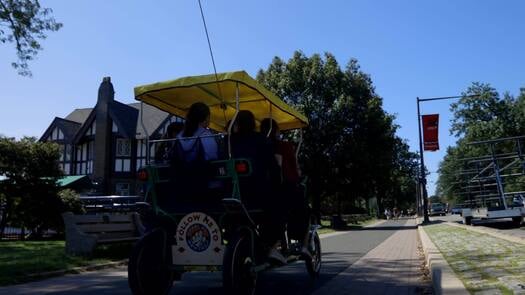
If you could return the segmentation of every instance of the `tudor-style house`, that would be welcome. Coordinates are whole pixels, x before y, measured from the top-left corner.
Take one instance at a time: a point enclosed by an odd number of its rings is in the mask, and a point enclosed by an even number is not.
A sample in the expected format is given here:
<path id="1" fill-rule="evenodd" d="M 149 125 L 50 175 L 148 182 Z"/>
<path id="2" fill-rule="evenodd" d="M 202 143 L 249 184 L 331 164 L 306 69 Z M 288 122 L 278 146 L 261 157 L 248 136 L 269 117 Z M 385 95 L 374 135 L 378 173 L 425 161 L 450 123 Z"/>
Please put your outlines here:
<path id="1" fill-rule="evenodd" d="M 93 108 L 76 109 L 64 118 L 55 118 L 41 137 L 40 141 L 51 141 L 59 144 L 61 152 L 60 163 L 65 175 L 87 175 L 96 186 L 96 193 L 102 195 L 134 195 L 138 193 L 139 189 L 136 179 L 136 171 L 146 163 L 146 138 L 148 134 L 150 139 L 157 139 L 163 136 L 167 127 L 171 122 L 183 120 L 145 104 L 141 107 L 140 103 L 125 104 L 114 100 L 114 89 L 109 77 L 105 77 L 99 88 L 97 103 Z M 154 157 L 155 151 L 153 145 L 150 149 L 150 156 Z"/>

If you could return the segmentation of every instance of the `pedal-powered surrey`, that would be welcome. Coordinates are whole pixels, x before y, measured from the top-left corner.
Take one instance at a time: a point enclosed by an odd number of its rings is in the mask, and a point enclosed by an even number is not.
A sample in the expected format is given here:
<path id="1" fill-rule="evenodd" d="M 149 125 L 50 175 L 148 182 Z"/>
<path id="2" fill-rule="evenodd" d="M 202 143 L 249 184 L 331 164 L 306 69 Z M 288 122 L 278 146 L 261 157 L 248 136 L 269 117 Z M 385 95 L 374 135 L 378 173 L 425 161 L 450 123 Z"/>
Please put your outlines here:
<path id="1" fill-rule="evenodd" d="M 301 129 L 307 125 L 306 117 L 289 106 L 243 71 L 212 75 L 185 77 L 175 80 L 136 87 L 135 92 L 136 99 L 174 115 L 184 117 L 190 106 L 196 102 L 203 102 L 210 109 L 209 128 L 215 132 L 209 136 L 223 143 L 223 157 L 198 166 L 199 173 L 195 174 L 195 169 L 185 175 L 173 161 L 158 163 L 148 160 L 148 164 L 138 171 L 139 179 L 144 182 L 145 202 L 140 204 L 142 216 L 148 231 L 135 246 L 129 260 L 128 277 L 130 288 L 134 294 L 167 294 L 174 281 L 181 278 L 182 273 L 190 271 L 222 271 L 223 285 L 228 294 L 252 294 L 255 290 L 258 272 L 280 265 L 267 258 L 268 246 L 262 242 L 260 228 L 260 216 L 265 213 L 255 206 L 247 205 L 246 200 L 250 198 L 243 189 L 243 181 L 254 177 L 256 167 L 250 158 L 235 158 L 232 154 L 232 128 L 240 110 L 248 110 L 252 112 L 257 123 L 270 116 L 281 130 Z M 280 250 L 288 263 L 298 260 L 304 260 L 308 274 L 314 278 L 318 276 L 321 266 L 321 246 L 317 231 L 317 223 L 312 217 L 306 223 L 306 242 L 283 231 Z M 207 189 L 206 184 L 195 186 L 196 181 L 191 189 L 184 189 L 185 183 L 181 183 L 177 177 L 188 177 L 188 174 L 218 183 L 221 189 Z M 166 143 L 164 139 L 148 143 Z M 304 246 L 308 249 L 309 255 L 304 255 Z"/>

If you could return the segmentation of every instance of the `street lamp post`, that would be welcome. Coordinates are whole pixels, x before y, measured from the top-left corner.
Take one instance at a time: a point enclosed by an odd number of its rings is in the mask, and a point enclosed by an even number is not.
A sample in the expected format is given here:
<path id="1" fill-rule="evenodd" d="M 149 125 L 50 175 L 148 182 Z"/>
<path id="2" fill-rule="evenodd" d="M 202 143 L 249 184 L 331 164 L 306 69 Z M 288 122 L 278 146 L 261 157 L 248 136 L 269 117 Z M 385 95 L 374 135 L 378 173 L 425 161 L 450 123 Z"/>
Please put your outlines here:
<path id="1" fill-rule="evenodd" d="M 422 136 L 421 119 L 420 108 L 420 102 L 439 100 L 457 99 L 464 97 L 466 98 L 471 97 L 478 97 L 481 95 L 466 95 L 464 96 L 455 96 L 441 97 L 427 98 L 421 99 L 418 97 L 416 98 L 417 104 L 418 123 L 420 154 L 420 176 L 419 180 L 422 185 L 422 188 L 418 195 L 418 198 L 422 193 L 423 197 L 423 203 L 422 201 L 423 209 L 424 223 L 429 222 L 428 211 L 428 195 L 426 187 L 427 182 L 426 179 L 424 160 L 424 156 Z"/>
<path id="2" fill-rule="evenodd" d="M 424 223 L 429 223 L 428 208 L 428 195 L 426 187 L 426 177 L 424 161 L 423 150 L 423 144 L 421 132 L 422 132 L 421 124 L 420 105 L 420 100 L 418 96 L 417 99 L 417 107 L 418 123 L 420 154 L 420 176 L 419 180 L 423 185 L 422 193 L 423 197 L 423 209 Z"/>

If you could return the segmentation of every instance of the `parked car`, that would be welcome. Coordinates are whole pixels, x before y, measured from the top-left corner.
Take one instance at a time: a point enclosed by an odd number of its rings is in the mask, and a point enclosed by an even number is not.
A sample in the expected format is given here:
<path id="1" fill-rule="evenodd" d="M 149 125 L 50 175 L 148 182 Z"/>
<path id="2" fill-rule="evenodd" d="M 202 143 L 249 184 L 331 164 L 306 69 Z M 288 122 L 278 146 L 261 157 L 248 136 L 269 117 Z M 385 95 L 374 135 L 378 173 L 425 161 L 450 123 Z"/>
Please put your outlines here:
<path id="1" fill-rule="evenodd" d="M 445 216 L 446 214 L 445 207 L 443 204 L 439 203 L 432 203 L 431 206 L 429 214 L 430 216 L 439 215 Z"/>
<path id="2" fill-rule="evenodd" d="M 451 210 L 451 214 L 457 214 L 461 215 L 462 211 L 462 208 L 460 207 L 453 207 Z"/>

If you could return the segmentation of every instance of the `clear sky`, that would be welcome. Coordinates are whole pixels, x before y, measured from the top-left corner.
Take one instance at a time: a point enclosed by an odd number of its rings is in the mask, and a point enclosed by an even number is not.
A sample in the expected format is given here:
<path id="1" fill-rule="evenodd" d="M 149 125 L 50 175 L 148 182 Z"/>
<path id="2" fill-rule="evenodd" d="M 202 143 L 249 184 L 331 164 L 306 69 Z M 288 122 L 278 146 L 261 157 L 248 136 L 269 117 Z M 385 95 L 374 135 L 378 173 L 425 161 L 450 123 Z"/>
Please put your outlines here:
<path id="1" fill-rule="evenodd" d="M 388 112 L 397 114 L 400 136 L 407 139 L 414 151 L 418 149 L 415 97 L 451 96 L 459 94 L 474 81 L 489 82 L 501 92 L 518 93 L 519 87 L 525 87 L 525 17 L 525 2 L 520 0 L 458 0 L 438 1 L 378 0 L 288 1 L 202 0 L 214 50 L 218 71 L 245 70 L 252 75 L 269 64 L 275 55 L 288 59 L 295 50 L 301 50 L 306 54 L 332 52 L 343 66 L 351 58 L 357 58 L 365 72 L 371 74 L 377 91 L 384 99 L 384 107 Z M 123 102 L 133 102 L 133 87 L 140 84 L 171 79 L 181 76 L 211 73 L 212 69 L 197 0 L 161 1 L 98 0 L 82 1 L 41 0 L 42 6 L 53 8 L 56 19 L 65 25 L 61 30 L 51 34 L 42 44 L 44 49 L 30 65 L 34 76 L 30 78 L 18 76 L 9 64 L 16 58 L 13 44 L 0 44 L 0 134 L 18 137 L 25 135 L 40 136 L 55 116 L 63 117 L 76 108 L 95 106 L 98 85 L 104 76 L 111 76 L 117 99 Z M 422 106 L 423 113 L 441 113 L 441 152 L 424 153 L 429 171 L 435 172 L 447 145 L 454 143 L 448 132 L 450 115 L 447 102 L 429 102 Z M 429 193 L 434 191 L 435 173 L 429 178 Z"/>

